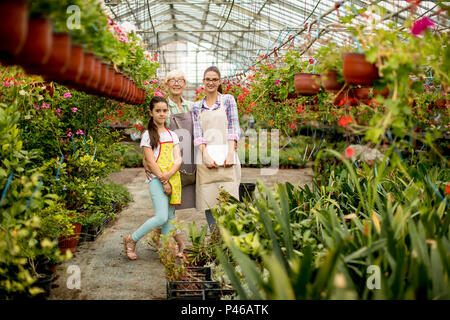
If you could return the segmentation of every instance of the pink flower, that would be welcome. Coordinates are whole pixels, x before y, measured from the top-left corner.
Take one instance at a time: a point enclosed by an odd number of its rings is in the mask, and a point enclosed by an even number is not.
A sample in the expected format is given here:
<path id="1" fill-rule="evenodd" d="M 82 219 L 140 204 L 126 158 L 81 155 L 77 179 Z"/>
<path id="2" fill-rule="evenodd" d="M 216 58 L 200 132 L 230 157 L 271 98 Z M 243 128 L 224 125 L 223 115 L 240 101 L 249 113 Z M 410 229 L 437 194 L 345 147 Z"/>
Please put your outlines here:
<path id="1" fill-rule="evenodd" d="M 276 80 L 275 84 L 278 85 L 280 83 L 280 79 Z"/>
<path id="2" fill-rule="evenodd" d="M 80 129 L 78 130 L 77 130 L 76 134 L 78 135 L 82 135 L 85 133 Z"/>
<path id="3" fill-rule="evenodd" d="M 416 36 L 422 34 L 427 28 L 435 26 L 434 25 L 434 21 L 427 17 L 425 17 L 421 19 L 414 22 L 414 24 L 411 29 L 411 33 Z"/>
<path id="4" fill-rule="evenodd" d="M 143 81 L 145 82 L 142 84 L 147 85 L 150 83 L 148 81 Z"/>
<path id="5" fill-rule="evenodd" d="M 71 109 L 73 113 L 75 113 L 79 110 L 75 107 Z"/>
<path id="6" fill-rule="evenodd" d="M 68 90 L 68 92 L 64 93 L 63 97 L 65 98 L 69 98 L 73 96 L 71 94 Z"/>
<path id="7" fill-rule="evenodd" d="M 10 82 L 6 81 L 4 83 L 3 81 L 3 86 L 5 86 L 9 88 L 10 86 Z"/>
<path id="8" fill-rule="evenodd" d="M 45 103 L 43 103 L 41 107 L 43 109 L 49 109 L 50 107 L 50 105 Z"/>
<path id="9" fill-rule="evenodd" d="M 68 138 L 72 137 L 72 132 L 68 132 L 67 137 L 70 137 Z"/>
<path id="10" fill-rule="evenodd" d="M 57 113 L 61 113 L 61 109 L 59 108 L 58 108 L 54 111 Z"/>
<path id="11" fill-rule="evenodd" d="M 39 105 L 35 105 L 36 110 L 39 110 L 40 109 Z"/>
<path id="12" fill-rule="evenodd" d="M 158 79 L 153 79 L 152 82 L 154 84 L 158 84 L 159 83 Z"/>
<path id="13" fill-rule="evenodd" d="M 163 97 L 163 94 L 161 92 L 157 91 L 155 91 L 154 94 L 156 96 Z"/>

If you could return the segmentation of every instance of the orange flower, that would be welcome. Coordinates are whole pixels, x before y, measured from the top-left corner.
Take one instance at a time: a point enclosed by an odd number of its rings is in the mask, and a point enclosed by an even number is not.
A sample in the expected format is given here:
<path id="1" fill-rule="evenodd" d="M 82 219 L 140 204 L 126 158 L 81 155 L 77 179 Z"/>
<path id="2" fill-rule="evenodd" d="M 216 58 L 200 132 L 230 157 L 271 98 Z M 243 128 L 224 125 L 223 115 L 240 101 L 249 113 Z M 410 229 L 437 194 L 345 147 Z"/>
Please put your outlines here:
<path id="1" fill-rule="evenodd" d="M 352 122 L 353 122 L 353 120 L 351 116 L 349 115 L 345 116 L 343 116 L 339 119 L 338 124 L 340 126 L 345 127 Z"/>
<path id="2" fill-rule="evenodd" d="M 293 161 L 293 158 L 291 157 L 288 158 L 289 161 Z"/>
<path id="3" fill-rule="evenodd" d="M 447 195 L 450 194 L 450 183 L 448 183 L 445 187 L 445 192 Z"/>

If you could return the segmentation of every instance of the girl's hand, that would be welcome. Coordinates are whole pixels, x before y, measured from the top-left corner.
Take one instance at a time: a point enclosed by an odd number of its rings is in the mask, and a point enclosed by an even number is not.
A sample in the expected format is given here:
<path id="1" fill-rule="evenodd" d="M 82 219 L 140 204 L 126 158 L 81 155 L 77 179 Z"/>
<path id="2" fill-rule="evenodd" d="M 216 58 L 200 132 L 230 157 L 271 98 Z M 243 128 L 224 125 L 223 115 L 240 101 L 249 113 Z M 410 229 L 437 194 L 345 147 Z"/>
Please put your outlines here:
<path id="1" fill-rule="evenodd" d="M 228 153 L 226 158 L 224 162 L 224 166 L 225 168 L 230 167 L 232 167 L 235 163 L 234 164 L 235 160 L 235 155 L 234 151 Z"/>
<path id="2" fill-rule="evenodd" d="M 169 181 L 169 180 L 171 177 L 171 175 L 167 172 L 163 172 L 161 176 L 161 179 L 165 181 Z"/>
<path id="3" fill-rule="evenodd" d="M 171 183 L 165 183 L 164 185 L 163 183 L 164 192 L 166 195 L 170 195 L 172 192 L 172 188 L 170 184 Z"/>

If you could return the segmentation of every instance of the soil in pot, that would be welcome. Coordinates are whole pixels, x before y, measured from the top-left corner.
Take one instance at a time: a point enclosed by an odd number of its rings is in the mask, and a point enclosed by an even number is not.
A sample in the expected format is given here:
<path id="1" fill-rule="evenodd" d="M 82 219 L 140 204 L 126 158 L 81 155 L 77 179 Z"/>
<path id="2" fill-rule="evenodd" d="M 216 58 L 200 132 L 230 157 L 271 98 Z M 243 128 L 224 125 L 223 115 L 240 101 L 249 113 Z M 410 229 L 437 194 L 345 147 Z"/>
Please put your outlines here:
<path id="1" fill-rule="evenodd" d="M 49 19 L 39 18 L 29 19 L 28 28 L 28 32 L 26 41 L 22 49 L 16 58 L 17 58 L 16 62 L 24 67 L 26 72 L 32 74 L 39 74 L 44 70 L 43 66 L 49 61 L 53 46 L 52 23 Z"/>
<path id="2" fill-rule="evenodd" d="M 354 53 L 343 53 L 343 75 L 346 82 L 351 85 L 355 85 L 370 86 L 373 84 L 374 80 L 378 79 L 378 71 L 377 67 L 373 64 L 366 61 L 364 54 Z"/>
<path id="3" fill-rule="evenodd" d="M 22 49 L 26 41 L 28 32 L 28 8 L 27 1 L 23 0 L 10 0 L 8 1 L 0 1 L 0 58 L 3 62 L 8 64 L 13 62 L 12 60 L 13 56 L 18 55 Z"/>
<path id="4" fill-rule="evenodd" d="M 318 74 L 304 73 L 299 73 L 294 75 L 294 81 L 296 92 L 302 95 L 316 95 L 318 92 L 320 88 L 320 75 Z"/>

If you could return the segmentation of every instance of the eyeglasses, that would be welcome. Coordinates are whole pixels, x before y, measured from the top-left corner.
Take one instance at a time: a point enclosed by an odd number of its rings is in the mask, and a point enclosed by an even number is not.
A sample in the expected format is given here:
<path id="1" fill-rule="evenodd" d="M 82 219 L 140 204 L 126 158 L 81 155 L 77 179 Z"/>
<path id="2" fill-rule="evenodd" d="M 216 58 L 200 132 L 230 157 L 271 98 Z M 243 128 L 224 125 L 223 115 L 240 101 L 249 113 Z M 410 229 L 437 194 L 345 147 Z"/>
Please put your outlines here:
<path id="1" fill-rule="evenodd" d="M 168 81 L 170 85 L 179 84 L 181 85 L 185 83 L 185 80 L 184 79 L 180 79 L 176 80 L 177 79 L 172 79 Z"/>
<path id="2" fill-rule="evenodd" d="M 216 83 L 220 81 L 220 79 L 216 78 L 211 79 L 209 78 L 205 78 L 204 81 L 207 82 L 211 82 Z"/>

